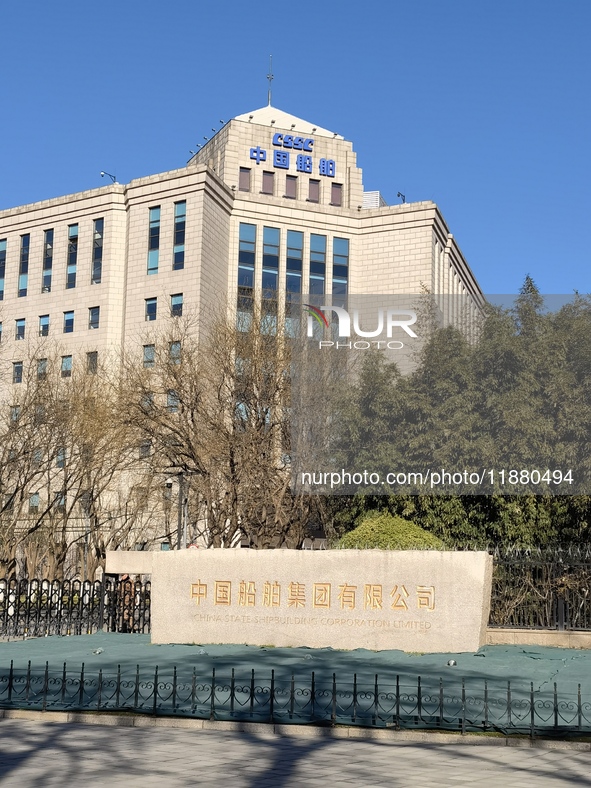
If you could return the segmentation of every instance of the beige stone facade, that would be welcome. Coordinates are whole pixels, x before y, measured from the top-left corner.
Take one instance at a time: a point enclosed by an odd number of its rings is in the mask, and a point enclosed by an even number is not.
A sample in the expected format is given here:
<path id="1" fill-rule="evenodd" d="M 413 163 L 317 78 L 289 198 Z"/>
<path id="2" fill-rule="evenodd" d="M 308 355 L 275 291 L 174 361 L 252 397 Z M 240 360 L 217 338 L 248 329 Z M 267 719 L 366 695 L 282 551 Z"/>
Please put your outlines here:
<path id="1" fill-rule="evenodd" d="M 181 296 L 183 313 L 196 316 L 195 326 L 208 311 L 217 314 L 236 305 L 241 223 L 256 227 L 253 292 L 260 295 L 263 285 L 264 227 L 279 230 L 277 291 L 286 291 L 287 230 L 302 234 L 301 293 L 309 293 L 313 235 L 324 240 L 324 272 L 315 284 L 330 296 L 334 285 L 336 238 L 348 242 L 346 286 L 347 293 L 416 293 L 425 291 L 469 296 L 479 303 L 483 294 L 437 206 L 430 201 L 385 207 L 378 193 L 365 200 L 361 173 L 351 141 L 269 106 L 231 120 L 181 169 L 11 209 L 0 212 L 0 259 L 5 252 L 3 299 L 1 303 L 3 380 L 9 379 L 12 362 L 44 354 L 44 348 L 57 348 L 58 355 L 72 354 L 74 366 L 86 363 L 84 354 L 97 351 L 99 356 L 141 343 L 171 313 L 171 296 Z M 183 266 L 174 264 L 176 205 L 185 203 L 186 217 Z M 159 208 L 158 265 L 148 272 L 150 217 L 153 208 Z M 102 277 L 93 283 L 93 266 L 95 222 L 102 218 Z M 68 288 L 69 229 L 77 225 L 76 284 Z M 51 287 L 43 286 L 47 231 L 53 230 Z M 22 287 L 22 236 L 29 236 L 26 289 Z M 156 299 L 156 320 L 147 322 L 147 300 Z M 73 330 L 64 332 L 64 313 L 74 312 Z M 99 307 L 99 325 L 91 327 L 91 308 Z M 24 321 L 24 341 L 17 338 L 17 321 Z M 48 315 L 49 329 L 39 328 Z"/>

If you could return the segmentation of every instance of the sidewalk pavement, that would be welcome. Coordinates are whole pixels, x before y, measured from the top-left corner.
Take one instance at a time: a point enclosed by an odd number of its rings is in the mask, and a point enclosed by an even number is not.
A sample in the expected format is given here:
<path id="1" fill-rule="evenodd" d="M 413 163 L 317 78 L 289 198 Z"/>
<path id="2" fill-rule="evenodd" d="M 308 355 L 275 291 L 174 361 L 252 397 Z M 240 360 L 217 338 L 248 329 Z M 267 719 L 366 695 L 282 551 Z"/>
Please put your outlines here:
<path id="1" fill-rule="evenodd" d="M 111 727 L 89 724 L 0 719 L 0 786 L 30 788 L 94 786 L 92 788 L 205 786 L 213 788 L 302 788 L 344 786 L 355 788 L 382 786 L 422 788 L 457 786 L 500 786 L 508 788 L 591 786 L 591 751 L 529 748 L 477 743 L 478 738 L 469 736 L 466 743 L 453 743 L 440 734 L 430 734 L 423 742 L 354 740 L 327 736 L 279 736 L 263 726 L 249 732 L 155 727 Z"/>

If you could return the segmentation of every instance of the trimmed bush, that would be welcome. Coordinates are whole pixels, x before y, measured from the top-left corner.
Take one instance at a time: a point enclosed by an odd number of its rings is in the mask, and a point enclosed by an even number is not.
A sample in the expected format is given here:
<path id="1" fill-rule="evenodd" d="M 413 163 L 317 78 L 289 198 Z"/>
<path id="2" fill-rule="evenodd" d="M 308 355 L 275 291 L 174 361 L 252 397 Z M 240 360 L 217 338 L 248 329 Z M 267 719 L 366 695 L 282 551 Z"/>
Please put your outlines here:
<path id="1" fill-rule="evenodd" d="M 413 522 L 387 513 L 370 514 L 365 517 L 359 526 L 342 537 L 337 543 L 336 548 L 365 549 L 417 550 L 434 549 L 443 549 L 443 542 L 437 537 L 417 525 Z"/>

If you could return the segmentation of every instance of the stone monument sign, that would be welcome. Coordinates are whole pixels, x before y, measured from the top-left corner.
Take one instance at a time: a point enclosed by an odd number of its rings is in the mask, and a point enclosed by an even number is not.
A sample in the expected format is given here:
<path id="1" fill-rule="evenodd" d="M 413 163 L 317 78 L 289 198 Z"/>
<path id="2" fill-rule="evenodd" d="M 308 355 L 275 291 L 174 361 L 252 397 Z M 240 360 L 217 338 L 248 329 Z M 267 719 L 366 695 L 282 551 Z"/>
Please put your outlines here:
<path id="1" fill-rule="evenodd" d="M 152 573 L 151 639 L 153 643 L 243 643 L 258 645 L 385 649 L 428 652 L 474 651 L 484 644 L 489 613 L 493 559 L 485 552 L 350 550 L 304 551 L 281 550 L 206 549 L 154 553 L 108 552 L 107 572 Z"/>

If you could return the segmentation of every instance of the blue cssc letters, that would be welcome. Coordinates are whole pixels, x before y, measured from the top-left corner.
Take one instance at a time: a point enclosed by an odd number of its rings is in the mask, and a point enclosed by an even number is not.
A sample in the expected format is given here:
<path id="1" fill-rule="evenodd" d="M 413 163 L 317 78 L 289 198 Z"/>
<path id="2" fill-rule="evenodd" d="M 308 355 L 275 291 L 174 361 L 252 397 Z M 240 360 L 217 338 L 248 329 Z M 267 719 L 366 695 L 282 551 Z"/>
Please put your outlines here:
<path id="1" fill-rule="evenodd" d="M 280 133 L 274 134 L 272 144 L 275 146 L 304 151 L 311 152 L 314 140 L 310 138 L 305 138 L 298 136 L 294 137 L 293 135 L 284 135 Z"/>

